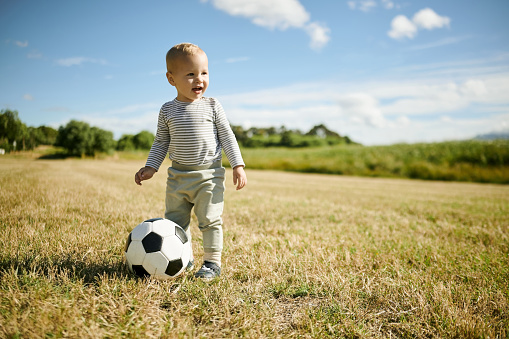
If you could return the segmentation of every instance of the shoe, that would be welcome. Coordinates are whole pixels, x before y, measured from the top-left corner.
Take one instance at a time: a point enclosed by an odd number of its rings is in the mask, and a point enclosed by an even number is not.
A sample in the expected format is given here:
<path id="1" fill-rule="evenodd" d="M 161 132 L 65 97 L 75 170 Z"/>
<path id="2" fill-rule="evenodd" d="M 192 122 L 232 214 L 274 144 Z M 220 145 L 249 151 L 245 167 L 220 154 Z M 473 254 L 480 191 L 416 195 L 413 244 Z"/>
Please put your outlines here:
<path id="1" fill-rule="evenodd" d="M 188 272 L 192 271 L 194 267 L 194 260 L 190 260 L 188 263 L 188 265 L 187 265 L 185 270 Z"/>
<path id="2" fill-rule="evenodd" d="M 205 280 L 210 280 L 219 277 L 221 272 L 221 268 L 216 264 L 212 262 L 206 261 L 205 260 L 201 268 L 194 274 L 195 278 L 199 278 Z"/>

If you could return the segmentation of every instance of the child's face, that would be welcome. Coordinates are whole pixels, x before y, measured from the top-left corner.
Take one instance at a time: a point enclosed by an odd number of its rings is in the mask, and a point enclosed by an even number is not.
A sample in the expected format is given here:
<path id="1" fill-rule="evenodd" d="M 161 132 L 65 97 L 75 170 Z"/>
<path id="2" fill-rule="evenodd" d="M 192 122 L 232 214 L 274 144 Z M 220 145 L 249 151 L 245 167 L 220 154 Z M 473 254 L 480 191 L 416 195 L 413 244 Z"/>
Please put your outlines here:
<path id="1" fill-rule="evenodd" d="M 165 73 L 170 84 L 176 87 L 178 93 L 177 96 L 177 100 L 185 102 L 192 102 L 201 99 L 207 88 L 209 83 L 208 64 L 208 60 L 205 53 L 197 53 L 197 54 L 179 58 L 174 64 L 175 66 L 173 71 Z"/>

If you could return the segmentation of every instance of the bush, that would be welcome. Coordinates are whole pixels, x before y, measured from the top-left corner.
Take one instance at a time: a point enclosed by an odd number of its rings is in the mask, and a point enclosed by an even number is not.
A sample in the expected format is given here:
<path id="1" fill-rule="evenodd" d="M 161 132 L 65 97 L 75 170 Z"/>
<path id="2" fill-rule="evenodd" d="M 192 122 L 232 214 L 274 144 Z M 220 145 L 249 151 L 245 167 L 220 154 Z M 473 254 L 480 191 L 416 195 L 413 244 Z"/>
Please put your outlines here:
<path id="1" fill-rule="evenodd" d="M 79 121 L 71 120 L 66 126 L 62 126 L 59 128 L 56 142 L 56 146 L 63 147 L 69 155 L 79 156 L 84 157 L 85 155 L 94 156 L 99 152 L 109 153 L 114 149 L 115 143 L 112 132 L 106 131 L 96 127 L 90 127 L 88 123 Z"/>
<path id="2" fill-rule="evenodd" d="M 150 149 L 155 138 L 153 134 L 147 131 L 143 131 L 135 135 L 126 134 L 122 136 L 119 140 L 117 144 L 117 150 L 122 151 L 144 150 L 148 150 Z"/>

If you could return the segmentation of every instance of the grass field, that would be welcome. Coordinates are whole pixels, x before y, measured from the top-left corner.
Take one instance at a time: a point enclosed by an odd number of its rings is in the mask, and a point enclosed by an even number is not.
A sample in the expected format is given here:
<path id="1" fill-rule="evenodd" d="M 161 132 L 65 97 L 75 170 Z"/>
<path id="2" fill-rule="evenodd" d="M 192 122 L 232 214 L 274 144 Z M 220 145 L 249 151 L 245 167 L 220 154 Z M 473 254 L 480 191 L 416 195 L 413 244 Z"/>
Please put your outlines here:
<path id="1" fill-rule="evenodd" d="M 432 180 L 509 184 L 509 140 L 481 141 L 473 140 L 433 143 L 409 144 L 399 144 L 384 146 L 338 145 L 327 147 L 286 148 L 280 147 L 258 148 L 246 148 L 242 150 L 243 156 L 250 168 L 280 170 L 308 173 L 316 173 L 379 177 L 406 178 Z"/>
<path id="2" fill-rule="evenodd" d="M 228 171 L 225 214 L 225 243 L 222 278 L 210 283 L 195 281 L 190 275 L 169 281 L 141 280 L 128 273 L 123 263 L 123 247 L 129 231 L 146 218 L 163 216 L 163 198 L 166 178 L 163 170 L 140 188 L 134 184 L 134 172 L 145 163 L 139 160 L 42 160 L 2 157 L 0 161 L 0 338 L 117 338 L 241 338 L 504 338 L 509 336 L 509 186 L 481 184 L 370 178 L 247 170 L 249 182 L 245 190 L 235 191 Z M 193 223 L 193 244 L 197 261 L 202 257 L 199 232 Z"/>

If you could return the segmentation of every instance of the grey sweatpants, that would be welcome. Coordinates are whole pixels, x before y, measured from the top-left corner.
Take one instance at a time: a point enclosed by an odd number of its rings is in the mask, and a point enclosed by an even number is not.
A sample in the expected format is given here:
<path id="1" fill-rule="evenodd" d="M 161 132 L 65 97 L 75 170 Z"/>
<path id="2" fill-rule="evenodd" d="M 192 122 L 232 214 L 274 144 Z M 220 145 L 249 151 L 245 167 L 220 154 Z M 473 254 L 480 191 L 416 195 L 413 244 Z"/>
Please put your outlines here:
<path id="1" fill-rule="evenodd" d="M 171 167 L 168 168 L 168 175 L 166 193 L 166 205 L 165 218 L 171 220 L 181 226 L 189 236 L 190 234 L 189 226 L 191 218 L 191 211 L 193 207 L 198 221 L 198 226 L 203 236 L 203 244 L 204 252 L 220 252 L 223 247 L 222 215 L 224 203 L 224 192 L 225 170 L 221 165 L 221 160 L 211 164 L 198 166 L 189 166 L 183 165 L 173 162 Z"/>

